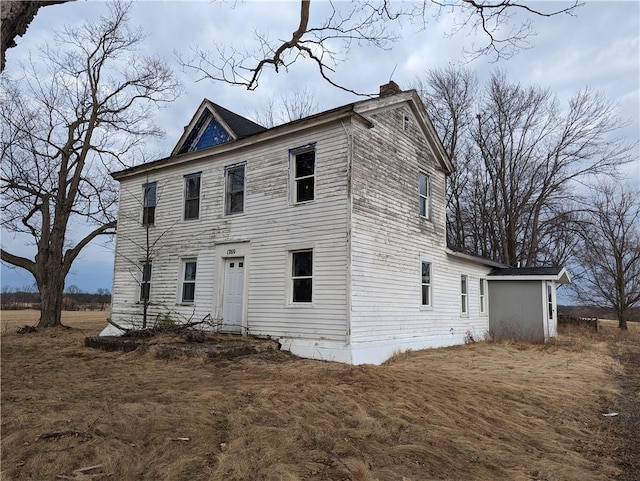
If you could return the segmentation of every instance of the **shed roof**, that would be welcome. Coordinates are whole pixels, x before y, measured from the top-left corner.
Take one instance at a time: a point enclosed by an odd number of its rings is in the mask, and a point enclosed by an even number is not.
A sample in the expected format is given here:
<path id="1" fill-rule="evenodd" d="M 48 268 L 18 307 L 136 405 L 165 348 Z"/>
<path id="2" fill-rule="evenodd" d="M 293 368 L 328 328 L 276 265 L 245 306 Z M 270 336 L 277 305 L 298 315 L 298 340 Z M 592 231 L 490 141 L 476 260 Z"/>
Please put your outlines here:
<path id="1" fill-rule="evenodd" d="M 565 268 L 560 266 L 552 267 L 536 267 L 516 268 L 510 267 L 493 269 L 488 275 L 489 280 L 554 280 L 562 284 L 571 283 L 569 275 Z"/>

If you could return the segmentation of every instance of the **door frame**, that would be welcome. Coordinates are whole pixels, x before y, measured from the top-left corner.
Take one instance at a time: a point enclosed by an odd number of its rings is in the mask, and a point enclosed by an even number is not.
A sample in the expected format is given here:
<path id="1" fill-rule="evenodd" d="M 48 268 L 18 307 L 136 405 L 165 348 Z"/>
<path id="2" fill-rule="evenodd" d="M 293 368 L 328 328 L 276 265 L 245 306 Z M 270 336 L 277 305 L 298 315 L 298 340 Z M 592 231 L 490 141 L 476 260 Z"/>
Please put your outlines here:
<path id="1" fill-rule="evenodd" d="M 230 258 L 244 258 L 243 308 L 241 326 L 241 334 L 246 335 L 248 331 L 248 301 L 249 297 L 248 293 L 250 265 L 250 244 L 248 241 L 240 242 L 226 242 L 216 243 L 215 247 L 216 257 L 216 265 L 214 297 L 214 308 L 211 314 L 214 321 L 220 323 L 216 328 L 218 332 L 222 326 L 220 322 L 223 317 L 225 285 L 225 270 L 226 260 Z"/>

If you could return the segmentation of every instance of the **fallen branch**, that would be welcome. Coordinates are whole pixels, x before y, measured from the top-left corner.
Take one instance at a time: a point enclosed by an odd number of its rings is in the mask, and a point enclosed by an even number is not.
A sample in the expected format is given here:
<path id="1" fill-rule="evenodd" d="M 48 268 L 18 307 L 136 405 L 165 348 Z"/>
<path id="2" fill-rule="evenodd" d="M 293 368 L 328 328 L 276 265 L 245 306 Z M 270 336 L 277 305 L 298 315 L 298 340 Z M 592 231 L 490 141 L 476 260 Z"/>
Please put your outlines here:
<path id="1" fill-rule="evenodd" d="M 58 438 L 66 436 L 78 436 L 87 437 L 90 435 L 86 431 L 70 430 L 62 430 L 58 431 L 51 431 L 40 434 L 36 439 L 36 441 L 42 439 L 49 439 Z"/>

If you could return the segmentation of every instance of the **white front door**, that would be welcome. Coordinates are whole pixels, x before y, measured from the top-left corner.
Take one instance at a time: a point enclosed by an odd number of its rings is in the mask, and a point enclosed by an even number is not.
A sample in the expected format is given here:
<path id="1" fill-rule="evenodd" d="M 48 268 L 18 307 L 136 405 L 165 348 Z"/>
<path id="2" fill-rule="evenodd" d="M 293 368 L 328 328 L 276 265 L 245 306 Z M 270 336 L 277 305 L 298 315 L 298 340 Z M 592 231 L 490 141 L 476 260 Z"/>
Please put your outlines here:
<path id="1" fill-rule="evenodd" d="M 242 332 L 243 311 L 244 297 L 244 257 L 238 258 L 229 258 L 225 259 L 225 273 L 224 286 L 223 309 L 223 317 L 221 330 L 227 332 Z"/>

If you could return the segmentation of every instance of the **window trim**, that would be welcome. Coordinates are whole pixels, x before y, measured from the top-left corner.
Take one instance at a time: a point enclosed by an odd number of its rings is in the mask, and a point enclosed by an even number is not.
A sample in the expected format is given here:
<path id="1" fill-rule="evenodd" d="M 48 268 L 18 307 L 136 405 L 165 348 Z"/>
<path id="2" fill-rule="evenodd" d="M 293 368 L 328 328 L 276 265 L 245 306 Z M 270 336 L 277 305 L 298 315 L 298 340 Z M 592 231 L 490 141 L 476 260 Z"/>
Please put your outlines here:
<path id="1" fill-rule="evenodd" d="M 232 216 L 245 214 L 246 188 L 247 162 L 242 162 L 226 166 L 225 165 L 224 172 L 224 216 Z M 229 173 L 241 168 L 243 169 L 243 175 L 242 190 L 231 191 L 229 186 L 230 180 Z M 239 193 L 242 192 L 242 210 L 237 212 L 230 212 L 231 201 L 229 200 L 231 195 Z"/>
<path id="2" fill-rule="evenodd" d="M 427 220 L 431 220 L 432 214 L 432 204 L 431 200 L 432 196 L 431 177 L 428 173 L 422 170 L 419 170 L 418 181 L 418 199 L 419 203 L 418 208 L 418 212 L 420 217 Z M 424 176 L 425 178 L 426 193 L 424 195 L 421 191 L 421 177 Z M 425 213 L 424 216 L 421 212 L 423 201 L 425 206 Z"/>
<path id="3" fill-rule="evenodd" d="M 423 258 L 420 262 L 420 307 L 423 309 L 428 309 L 433 307 L 433 263 L 428 259 Z M 429 265 L 429 282 L 425 284 L 422 273 L 422 269 L 425 264 Z M 424 299 L 423 291 L 425 286 L 427 286 L 428 298 L 428 304 L 423 303 Z"/>
<path id="4" fill-rule="evenodd" d="M 197 276 L 197 258 L 192 257 L 181 259 L 181 263 L 179 291 L 178 295 L 179 303 L 182 304 L 192 305 L 195 304 Z M 190 299 L 185 300 L 184 293 L 184 288 L 185 284 L 193 284 L 193 300 L 188 300 Z M 187 263 L 195 263 L 195 274 L 193 280 L 186 280 L 187 268 Z"/>
<path id="5" fill-rule="evenodd" d="M 469 277 L 465 274 L 461 274 L 460 279 L 461 280 L 460 287 L 461 312 L 461 316 L 469 316 Z"/>
<path id="6" fill-rule="evenodd" d="M 315 257 L 314 248 L 310 247 L 306 248 L 301 248 L 290 250 L 288 252 L 288 274 L 287 303 L 288 306 L 297 307 L 312 307 L 314 303 L 314 288 L 315 284 L 314 279 L 314 263 Z M 294 276 L 294 255 L 298 253 L 303 253 L 306 252 L 311 252 L 311 275 L 307 276 Z M 295 280 L 299 279 L 311 279 L 311 301 L 294 301 L 294 292 Z"/>
<path id="7" fill-rule="evenodd" d="M 479 297 L 480 307 L 479 307 L 481 315 L 488 315 L 488 303 L 487 305 L 488 297 L 488 283 L 486 278 L 480 278 L 479 283 Z"/>
<path id="8" fill-rule="evenodd" d="M 140 270 L 141 274 L 140 279 L 139 302 L 143 303 L 145 302 L 149 302 L 150 298 L 153 269 L 152 260 L 147 261 L 143 259 L 140 263 Z M 144 295 L 145 289 L 146 284 L 146 299 Z M 148 280 L 146 277 L 148 271 Z M 149 268 L 147 272 L 147 265 Z"/>
<path id="9" fill-rule="evenodd" d="M 151 226 L 155 225 L 155 212 L 157 204 L 157 181 L 152 181 L 154 182 L 149 182 L 142 185 L 143 192 L 142 207 L 143 205 L 142 214 L 142 226 Z M 152 188 L 154 193 L 153 201 L 153 205 L 148 205 L 150 198 L 149 200 L 148 192 L 151 192 Z M 151 217 L 151 222 L 148 221 L 149 217 Z"/>
<path id="10" fill-rule="evenodd" d="M 289 150 L 290 162 L 290 182 L 291 200 L 294 205 L 300 205 L 310 203 L 316 201 L 317 197 L 317 185 L 316 181 L 317 173 L 317 155 L 316 142 L 312 143 Z M 309 175 L 297 177 L 297 173 L 296 162 L 297 156 L 310 152 L 314 152 L 313 165 L 313 173 Z M 298 181 L 313 178 L 313 198 L 308 200 L 298 201 Z"/>
<path id="11" fill-rule="evenodd" d="M 184 176 L 183 203 L 183 220 L 185 221 L 198 220 L 199 218 L 201 201 L 200 203 L 201 196 L 202 182 L 202 172 L 198 172 L 190 174 Z M 195 178 L 199 179 L 198 180 L 198 193 L 197 197 L 193 198 L 188 198 L 188 181 Z M 187 217 L 187 203 L 194 200 L 198 201 L 197 202 L 197 211 L 195 217 Z"/>

